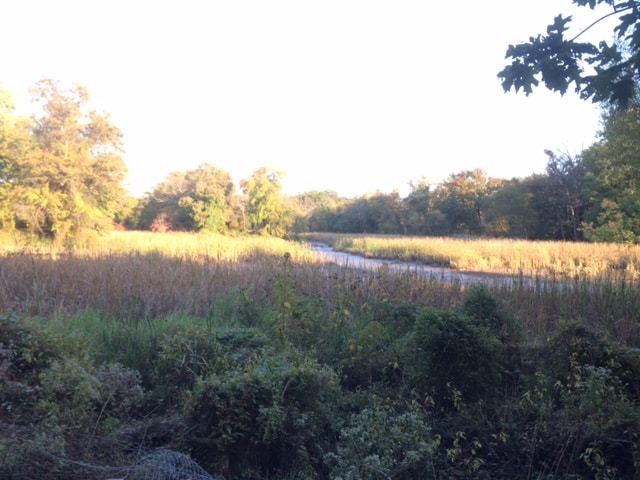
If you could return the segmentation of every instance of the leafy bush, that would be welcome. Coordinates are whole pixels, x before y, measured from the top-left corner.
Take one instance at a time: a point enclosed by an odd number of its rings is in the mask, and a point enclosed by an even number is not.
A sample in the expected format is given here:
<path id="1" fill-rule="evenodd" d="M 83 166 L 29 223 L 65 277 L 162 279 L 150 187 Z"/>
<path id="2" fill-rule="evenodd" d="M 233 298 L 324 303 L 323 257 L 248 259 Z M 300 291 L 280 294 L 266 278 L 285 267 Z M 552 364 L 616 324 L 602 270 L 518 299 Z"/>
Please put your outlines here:
<path id="1" fill-rule="evenodd" d="M 573 373 L 576 367 L 591 366 L 609 369 L 613 375 L 619 378 L 628 396 L 635 401 L 640 401 L 640 349 L 627 347 L 608 339 L 602 334 L 580 321 L 573 320 L 562 323 L 557 331 L 540 351 L 540 363 L 552 378 L 565 382 Z"/>
<path id="2" fill-rule="evenodd" d="M 222 328 L 214 331 L 204 326 L 184 326 L 164 333 L 159 343 L 157 359 L 152 368 L 152 377 L 156 396 L 161 395 L 167 404 L 172 400 L 176 403 L 180 403 L 183 395 L 192 390 L 199 378 L 223 372 L 247 361 L 253 356 L 255 351 L 267 345 L 268 339 L 264 334 L 255 328 Z"/>
<path id="3" fill-rule="evenodd" d="M 420 310 L 418 305 L 410 303 L 401 303 L 397 305 L 384 301 L 373 301 L 370 306 L 370 317 L 374 320 L 390 326 L 394 331 L 396 336 L 400 336 L 405 334 L 410 331 L 413 327 Z"/>
<path id="4" fill-rule="evenodd" d="M 99 382 L 90 370 L 73 358 L 65 358 L 54 361 L 51 366 L 40 375 L 41 387 L 45 394 L 38 407 L 39 413 L 45 424 L 52 428 L 63 425 L 69 429 L 77 429 L 81 431 L 86 431 L 94 425 L 96 410 L 100 397 Z"/>
<path id="5" fill-rule="evenodd" d="M 535 452 L 530 458 L 532 468 L 538 471 L 553 470 L 575 472 L 585 477 L 604 478 L 634 478 L 640 466 L 640 415 L 637 410 L 638 401 L 637 384 L 640 373 L 640 354 L 638 350 L 616 345 L 579 321 L 568 321 L 559 326 L 558 331 L 537 352 L 537 357 L 533 361 L 539 367 L 521 398 L 518 408 L 522 433 L 521 450 Z"/>
<path id="6" fill-rule="evenodd" d="M 96 370 L 95 377 L 98 382 L 100 415 L 103 417 L 110 416 L 108 417 L 119 422 L 125 422 L 141 408 L 146 398 L 144 390 L 142 387 L 142 377 L 140 373 L 117 363 L 100 365 Z"/>
<path id="7" fill-rule="evenodd" d="M 490 333 L 500 339 L 503 343 L 517 341 L 521 336 L 520 328 L 515 318 L 509 315 L 501 304 L 496 296 L 490 292 L 486 286 L 481 284 L 477 284 L 470 287 L 470 288 L 463 298 L 460 307 L 460 311 L 476 321 L 480 325 L 488 329 Z"/>
<path id="8" fill-rule="evenodd" d="M 52 455 L 63 455 L 65 446 L 64 438 L 60 432 L 50 432 L 44 433 L 32 428 L 13 426 L 0 425 L 0 478 L 7 479 L 17 479 L 42 478 L 45 471 L 51 478 L 66 478 L 57 475 L 59 466 Z"/>
<path id="9" fill-rule="evenodd" d="M 433 396 L 435 400 L 447 403 L 453 400 L 452 396 L 459 392 L 462 401 L 475 401 L 491 394 L 500 381 L 500 363 L 502 347 L 499 341 L 489 335 L 486 330 L 478 326 L 475 320 L 463 314 L 456 312 L 424 309 L 418 317 L 406 361 L 410 369 L 413 384 L 422 391 Z"/>
<path id="10" fill-rule="evenodd" d="M 11 317 L 0 317 L 0 419 L 8 419 L 28 421 L 34 407 L 41 398 L 41 392 L 39 388 L 39 375 L 42 370 L 47 368 L 57 355 L 42 335 L 30 328 L 26 327 Z"/>
<path id="11" fill-rule="evenodd" d="M 329 478 L 337 480 L 372 480 L 394 478 L 406 478 L 419 479 L 434 478 L 435 473 L 432 469 L 432 456 L 438 445 L 438 438 L 432 438 L 425 414 L 414 404 L 405 411 L 399 411 L 391 405 L 380 404 L 351 415 L 340 430 L 336 448 L 323 457 L 329 471 Z"/>
<path id="12" fill-rule="evenodd" d="M 402 345 L 396 336 L 396 332 L 391 325 L 372 320 L 367 322 L 352 333 L 344 352 L 341 353 L 342 359 L 340 365 L 346 386 L 352 389 L 356 388 L 369 387 L 379 382 L 384 382 L 390 384 L 397 384 L 402 376 L 400 361 Z"/>
<path id="13" fill-rule="evenodd" d="M 18 380 L 24 383 L 33 381 L 41 369 L 46 368 L 57 354 L 37 329 L 27 327 L 11 316 L 0 316 L 0 380 L 7 381 Z"/>
<path id="14" fill-rule="evenodd" d="M 311 466 L 320 462 L 322 445 L 326 440 L 333 415 L 333 409 L 338 403 L 340 393 L 337 376 L 331 369 L 322 366 L 294 351 L 277 352 L 267 349 L 259 349 L 248 359 L 239 360 L 226 371 L 216 372 L 198 380 L 193 393 L 186 406 L 186 422 L 188 430 L 185 440 L 197 462 L 212 471 L 221 472 L 226 478 L 233 478 L 242 472 L 246 478 L 257 478 L 302 468 L 301 463 Z"/>

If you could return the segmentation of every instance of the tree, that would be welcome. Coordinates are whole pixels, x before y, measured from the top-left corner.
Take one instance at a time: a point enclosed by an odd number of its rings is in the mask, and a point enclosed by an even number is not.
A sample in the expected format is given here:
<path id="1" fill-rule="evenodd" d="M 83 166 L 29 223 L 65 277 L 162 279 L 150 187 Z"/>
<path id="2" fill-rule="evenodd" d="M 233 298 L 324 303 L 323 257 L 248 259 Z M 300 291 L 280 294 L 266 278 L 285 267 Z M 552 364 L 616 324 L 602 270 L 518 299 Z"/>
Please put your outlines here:
<path id="1" fill-rule="evenodd" d="M 369 214 L 375 225 L 374 229 L 374 233 L 387 234 L 396 234 L 405 233 L 404 222 L 405 216 L 404 205 L 399 196 L 398 190 L 388 194 L 378 191 L 367 199 L 369 204 Z"/>
<path id="2" fill-rule="evenodd" d="M 572 156 L 567 153 L 561 153 L 557 154 L 549 150 L 545 150 L 548 160 L 546 169 L 549 180 L 549 200 L 554 210 L 562 239 L 582 240 L 581 226 L 587 205 L 583 189 L 585 171 L 581 156 Z"/>
<path id="3" fill-rule="evenodd" d="M 30 120 L 16 115 L 12 92 L 0 87 L 0 227 L 7 229 L 15 227 L 15 214 L 10 197 L 12 187 L 15 183 L 18 163 L 20 159 L 29 154 L 32 144 L 29 132 Z"/>
<path id="4" fill-rule="evenodd" d="M 610 12 L 596 20 L 578 34 L 569 39 L 565 36 L 573 17 L 556 16 L 552 24 L 547 27 L 547 34 L 529 38 L 529 42 L 509 46 L 506 53 L 506 58 L 512 58 L 511 62 L 498 75 L 506 92 L 513 88 L 518 92 L 521 88 L 527 96 L 532 92 L 532 88 L 542 82 L 548 89 L 564 94 L 572 84 L 583 99 L 591 99 L 595 102 L 607 102 L 625 107 L 637 95 L 637 82 L 640 71 L 640 2 L 636 0 L 573 0 L 573 4 L 583 7 L 588 7 L 592 10 L 601 5 L 610 6 Z M 618 22 L 613 31 L 615 38 L 612 42 L 602 41 L 597 44 L 577 41 L 583 33 L 602 20 L 612 16 L 618 16 Z"/>
<path id="5" fill-rule="evenodd" d="M 529 203 L 531 196 L 526 186 L 526 183 L 518 179 L 513 179 L 508 181 L 497 191 L 489 197 L 486 207 L 485 224 L 485 232 L 491 236 L 500 237 L 511 237 L 528 238 L 531 234 L 531 223 L 535 217 Z"/>
<path id="6" fill-rule="evenodd" d="M 72 242 L 83 230 L 105 230 L 111 227 L 115 213 L 124 194 L 122 183 L 126 174 L 126 166 L 121 156 L 122 150 L 121 132 L 111 123 L 109 116 L 87 109 L 89 94 L 85 87 L 78 85 L 67 87 L 54 80 L 45 79 L 40 81 L 32 91 L 35 103 L 40 109 L 29 126 L 30 136 L 30 147 L 19 156 L 12 159 L 11 185 L 8 195 L 18 223 L 39 236 L 53 237 L 60 242 Z"/>
<path id="7" fill-rule="evenodd" d="M 345 203 L 345 199 L 338 196 L 337 192 L 331 191 L 311 191 L 300 194 L 295 197 L 295 201 L 299 213 L 296 219 L 296 232 L 312 231 L 315 232 L 325 232 L 334 230 L 334 223 L 339 207 Z"/>
<path id="8" fill-rule="evenodd" d="M 190 193 L 181 198 L 179 204 L 188 211 L 196 226 L 201 230 L 216 232 L 223 232 L 227 230 L 232 217 L 235 198 L 235 189 L 234 184 L 229 173 L 206 163 L 194 170 L 187 172 L 185 179 Z"/>
<path id="9" fill-rule="evenodd" d="M 583 152 L 583 160 L 585 168 L 585 191 L 591 206 L 586 216 L 587 225 L 585 231 L 585 236 L 588 240 L 609 242 L 640 243 L 640 141 L 640 107 L 632 107 L 624 111 L 611 110 L 604 117 L 604 127 L 600 140 Z"/>
<path id="10" fill-rule="evenodd" d="M 128 195 L 122 199 L 122 200 L 114 215 L 114 220 L 116 228 L 121 229 L 136 229 L 138 226 L 141 207 L 141 199 Z"/>
<path id="11" fill-rule="evenodd" d="M 242 190 L 246 196 L 246 214 L 248 226 L 251 230 L 263 234 L 277 236 L 283 236 L 289 229 L 294 219 L 294 215 L 287 206 L 282 195 L 282 186 L 281 179 L 285 173 L 272 170 L 266 167 L 261 167 L 253 173 L 249 179 L 242 180 L 240 184 Z"/>
<path id="12" fill-rule="evenodd" d="M 369 199 L 365 196 L 350 199 L 343 207 L 340 213 L 340 217 L 337 222 L 337 230 L 342 233 L 377 233 L 377 225 L 375 220 L 372 216 L 371 212 Z"/>
<path id="13" fill-rule="evenodd" d="M 447 217 L 455 233 L 476 234 L 482 233 L 484 222 L 484 209 L 486 201 L 490 195 L 500 189 L 503 180 L 489 178 L 484 171 L 480 169 L 471 170 L 450 175 L 448 179 L 435 190 L 433 200 L 433 206 Z"/>
<path id="14" fill-rule="evenodd" d="M 404 200 L 406 207 L 406 225 L 407 233 L 412 234 L 427 234 L 427 216 L 430 210 L 431 196 L 432 198 L 431 186 L 427 179 L 423 178 L 416 183 L 410 182 L 411 191 Z"/>
<path id="15" fill-rule="evenodd" d="M 141 215 L 141 227 L 156 230 L 208 231 L 221 233 L 227 231 L 231 227 L 236 203 L 235 187 L 229 173 L 208 163 L 203 163 L 193 170 L 170 173 L 164 182 L 155 187 L 146 200 Z"/>
<path id="16" fill-rule="evenodd" d="M 179 206 L 179 201 L 187 190 L 186 181 L 186 172 L 180 171 L 169 173 L 163 182 L 155 186 L 152 192 L 148 194 L 142 201 L 143 205 L 140 214 L 139 227 L 143 229 L 149 229 L 162 232 L 173 230 L 182 231 L 188 231 L 195 230 L 195 226 L 187 211 Z"/>

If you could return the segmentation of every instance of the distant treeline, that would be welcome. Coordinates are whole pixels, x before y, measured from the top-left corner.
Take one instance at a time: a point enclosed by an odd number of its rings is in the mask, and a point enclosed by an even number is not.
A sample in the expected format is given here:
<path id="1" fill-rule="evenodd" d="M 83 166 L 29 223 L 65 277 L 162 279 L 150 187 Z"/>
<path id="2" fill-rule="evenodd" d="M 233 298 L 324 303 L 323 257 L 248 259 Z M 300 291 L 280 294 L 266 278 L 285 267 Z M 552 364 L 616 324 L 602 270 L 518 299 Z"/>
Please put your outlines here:
<path id="1" fill-rule="evenodd" d="M 10 93 L 0 89 L 0 226 L 5 230 L 24 231 L 35 239 L 47 238 L 71 248 L 100 231 L 117 228 L 163 231 L 245 232 L 276 236 L 312 231 L 414 235 L 476 235 L 513 238 L 632 243 L 640 243 L 640 108 L 632 106 L 622 111 L 612 107 L 603 115 L 603 129 L 597 142 L 579 154 L 545 151 L 548 158 L 546 172 L 521 179 L 495 179 L 478 169 L 451 174 L 444 182 L 435 185 L 422 178 L 410 184 L 410 193 L 402 199 L 398 192 L 369 194 L 356 198 L 345 198 L 332 191 L 309 192 L 294 196 L 283 195 L 281 181 L 284 173 L 263 166 L 241 182 L 239 193 L 229 173 L 206 162 L 191 171 L 175 171 L 142 198 L 127 197 L 123 184 L 127 167 L 122 158 L 122 135 L 107 116 L 87 109 L 88 93 L 82 86 L 67 87 L 53 80 L 44 79 L 33 90 L 38 113 L 29 119 L 15 114 Z"/>
<path id="2" fill-rule="evenodd" d="M 228 204 L 225 228 L 266 232 L 274 234 L 289 232 L 323 231 L 342 233 L 368 233 L 414 235 L 476 235 L 511 238 L 632 243 L 640 243 L 640 108 L 632 107 L 626 110 L 618 110 L 612 107 L 602 116 L 603 129 L 597 142 L 579 154 L 546 150 L 547 164 L 545 172 L 524 178 L 504 179 L 489 178 L 482 168 L 451 174 L 443 183 L 433 184 L 424 179 L 411 182 L 408 196 L 402 198 L 398 192 L 386 193 L 378 192 L 356 198 L 344 198 L 333 192 L 310 192 L 291 197 L 281 196 L 279 179 L 282 173 L 261 169 L 248 181 L 241 182 L 242 195 L 235 200 L 230 196 L 217 205 Z M 181 222 L 180 201 L 184 208 L 192 205 L 190 198 L 199 198 L 192 187 L 175 189 L 171 177 L 140 202 L 137 215 L 131 217 L 136 228 L 149 229 L 162 218 L 175 229 L 192 229 L 198 225 Z"/>

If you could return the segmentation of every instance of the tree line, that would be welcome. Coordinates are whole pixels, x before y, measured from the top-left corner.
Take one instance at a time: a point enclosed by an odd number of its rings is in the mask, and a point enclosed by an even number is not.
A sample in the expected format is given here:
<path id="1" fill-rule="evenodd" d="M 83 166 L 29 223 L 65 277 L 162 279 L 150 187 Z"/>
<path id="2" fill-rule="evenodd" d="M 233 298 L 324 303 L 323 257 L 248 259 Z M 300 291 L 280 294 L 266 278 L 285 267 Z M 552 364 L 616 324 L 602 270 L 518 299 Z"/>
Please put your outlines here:
<path id="1" fill-rule="evenodd" d="M 88 109 L 89 91 L 81 85 L 66 86 L 52 79 L 42 79 L 32 90 L 36 113 L 29 118 L 16 114 L 11 93 L 0 87 L 0 229 L 25 231 L 33 238 L 48 238 L 71 247 L 84 237 L 118 226 L 164 231 L 175 230 L 228 232 L 239 231 L 281 236 L 288 233 L 313 230 L 424 235 L 483 235 L 537 239 L 581 240 L 640 243 L 640 88 L 640 3 L 636 0 L 571 0 L 574 5 L 594 10 L 605 6 L 608 11 L 574 36 L 567 35 L 573 18 L 558 15 L 543 33 L 526 42 L 507 47 L 506 56 L 510 63 L 498 74 L 505 92 L 514 89 L 529 95 L 538 84 L 563 94 L 572 86 L 582 97 L 603 105 L 603 129 L 597 142 L 579 154 L 545 151 L 548 158 L 546 172 L 521 179 L 492 179 L 479 169 L 451 174 L 442 184 L 432 184 L 422 179 L 413 184 L 407 198 L 378 192 L 355 199 L 342 198 L 334 192 L 310 192 L 292 197 L 282 195 L 282 172 L 263 167 L 241 182 L 239 193 L 228 173 L 208 163 L 186 172 L 174 172 L 142 199 L 128 197 L 122 185 L 126 174 L 121 133 L 107 115 Z M 578 41 L 583 34 L 600 21 L 616 17 L 612 40 L 595 43 Z"/>
<path id="2" fill-rule="evenodd" d="M 435 185 L 423 178 L 411 183 L 409 194 L 402 198 L 397 191 L 346 198 L 330 191 L 312 191 L 290 197 L 281 191 L 284 173 L 264 166 L 239 183 L 239 191 L 229 173 L 207 162 L 192 170 L 172 172 L 141 199 L 128 196 L 122 185 L 126 174 L 121 133 L 107 115 L 88 109 L 88 90 L 80 85 L 66 86 L 56 80 L 44 79 L 31 90 L 37 113 L 28 118 L 16 114 L 9 91 L 0 91 L 0 224 L 3 229 L 22 231 L 36 239 L 47 238 L 71 247 L 86 237 L 115 227 L 163 232 L 174 231 L 246 232 L 277 236 L 310 231 L 437 236 L 460 235 L 583 241 L 640 243 L 640 109 L 637 102 L 621 108 L 612 104 L 603 115 L 603 129 L 597 142 L 579 154 L 547 151 L 547 171 L 524 178 L 493 179 L 480 169 L 457 172 Z"/>

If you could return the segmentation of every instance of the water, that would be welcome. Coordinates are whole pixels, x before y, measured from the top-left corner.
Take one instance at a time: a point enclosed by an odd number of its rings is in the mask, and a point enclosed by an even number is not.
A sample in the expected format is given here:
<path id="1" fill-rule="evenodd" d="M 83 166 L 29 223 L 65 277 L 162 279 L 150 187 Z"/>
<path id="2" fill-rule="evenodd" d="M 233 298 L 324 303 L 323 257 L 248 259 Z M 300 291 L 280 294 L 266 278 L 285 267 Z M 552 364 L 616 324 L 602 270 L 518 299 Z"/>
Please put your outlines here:
<path id="1" fill-rule="evenodd" d="M 527 277 L 475 272 L 462 272 L 452 269 L 440 267 L 436 267 L 414 262 L 375 259 L 333 250 L 332 248 L 325 244 L 312 241 L 311 246 L 313 251 L 321 258 L 327 261 L 343 267 L 373 270 L 383 268 L 402 273 L 407 273 L 448 283 L 457 283 L 468 285 L 477 283 L 494 284 L 509 284 L 513 283 L 534 285 L 540 283 L 540 279 L 536 279 Z"/>

